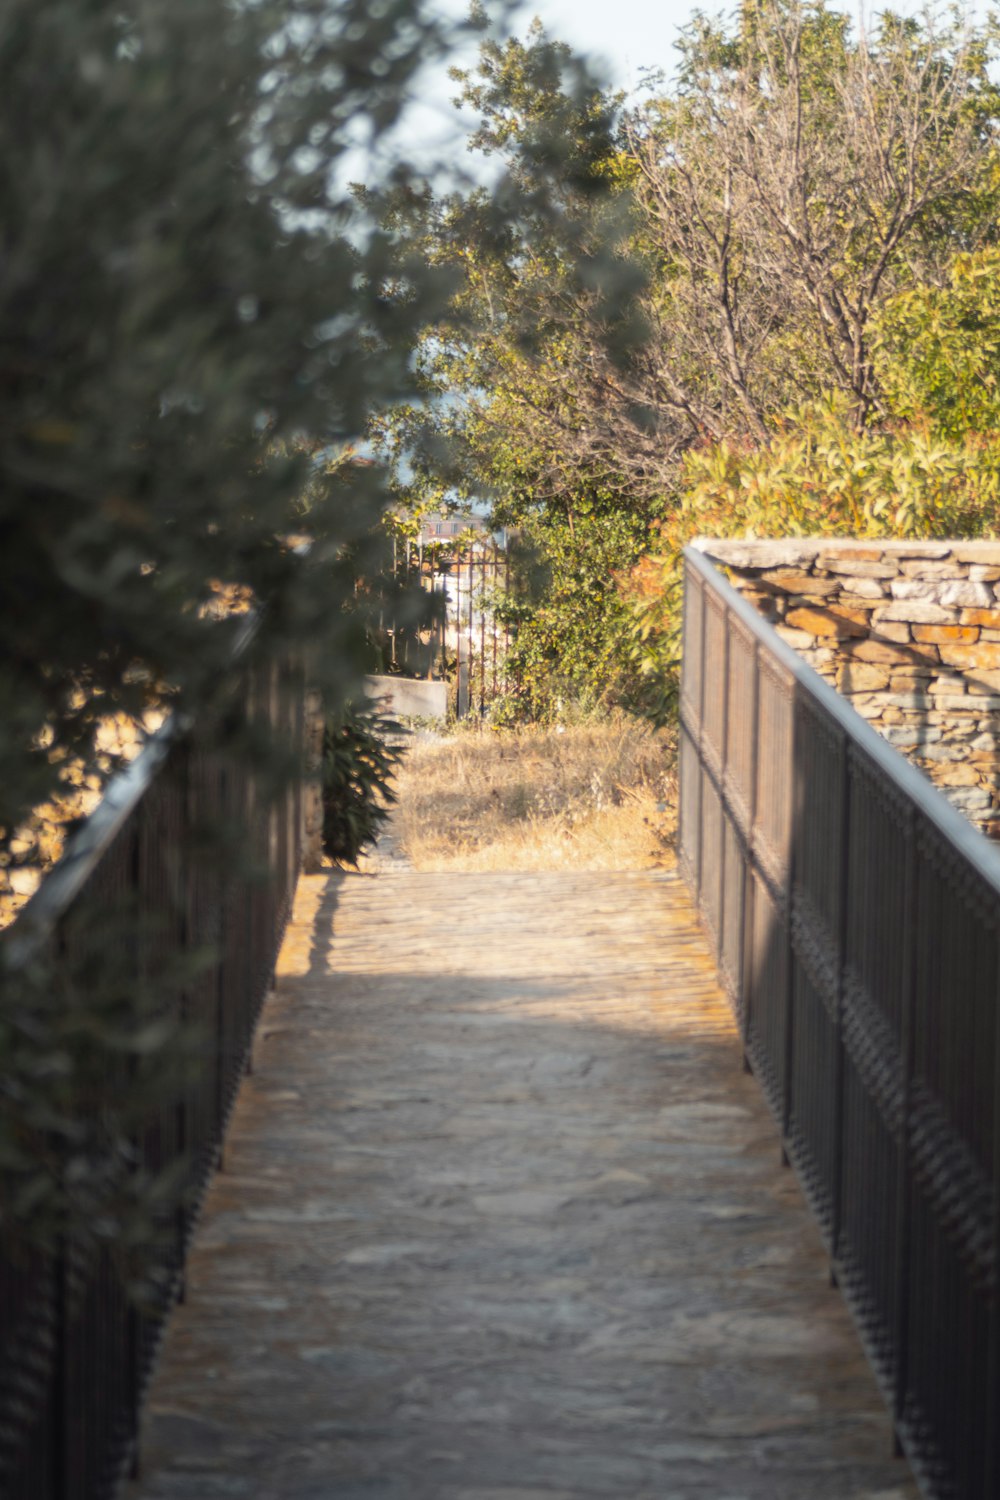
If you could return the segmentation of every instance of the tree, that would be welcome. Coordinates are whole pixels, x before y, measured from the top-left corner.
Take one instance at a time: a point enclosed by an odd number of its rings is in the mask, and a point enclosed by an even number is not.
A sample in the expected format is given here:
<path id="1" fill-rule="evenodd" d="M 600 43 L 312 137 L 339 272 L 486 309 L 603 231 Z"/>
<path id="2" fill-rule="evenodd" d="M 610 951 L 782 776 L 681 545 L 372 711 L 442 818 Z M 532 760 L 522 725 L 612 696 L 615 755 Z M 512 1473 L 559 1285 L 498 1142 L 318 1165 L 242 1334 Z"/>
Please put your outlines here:
<path id="1" fill-rule="evenodd" d="M 888 298 L 871 324 L 872 365 L 886 414 L 858 429 L 855 407 L 846 393 L 835 393 L 769 417 L 765 442 L 727 439 L 687 452 L 682 502 L 663 524 L 658 548 L 636 572 L 631 583 L 639 605 L 635 666 L 660 686 L 660 709 L 669 712 L 679 651 L 680 552 L 693 535 L 842 535 L 854 537 L 971 537 L 997 535 L 1000 522 L 1000 251 L 989 245 L 975 253 L 956 253 L 940 285 L 924 283 Z"/>
<path id="2" fill-rule="evenodd" d="M 848 393 L 860 424 L 885 409 L 872 358 L 871 320 L 886 299 L 914 279 L 936 279 L 955 248 L 978 245 L 994 233 L 997 207 L 992 153 L 998 98 L 988 74 L 993 32 L 972 33 L 955 21 L 941 29 L 885 14 L 873 36 L 852 37 L 847 19 L 815 4 L 747 0 L 737 36 L 698 21 L 687 35 L 678 95 L 633 114 L 626 127 L 651 245 L 663 268 L 656 354 L 667 375 L 660 400 L 697 434 L 765 436 L 767 413 L 805 395 L 833 389 Z"/>
<path id="3" fill-rule="evenodd" d="M 112 709 L 139 716 L 154 698 L 195 710 L 211 696 L 240 623 L 210 607 L 222 589 L 255 599 L 266 611 L 260 651 L 292 636 L 317 638 L 342 681 L 351 673 L 357 621 L 337 603 L 349 595 L 348 544 L 367 533 L 385 501 L 383 478 L 372 466 L 316 464 L 316 454 L 342 456 L 361 440 L 373 409 L 413 393 L 406 355 L 419 325 L 441 310 L 445 277 L 418 264 L 409 247 L 356 203 L 348 181 L 397 122 L 416 72 L 445 42 L 416 0 L 394 0 L 375 11 L 362 0 L 253 0 L 115 0 L 8 0 L 0 36 L 5 102 L 0 130 L 0 189 L 5 207 L 0 273 L 2 417 L 0 421 L 0 630 L 0 859 L 27 810 L 57 791 L 69 760 L 93 757 L 96 725 Z"/>
<path id="4" fill-rule="evenodd" d="M 745 5 L 734 28 L 698 19 L 685 35 L 679 84 L 628 110 L 580 74 L 569 51 L 535 27 L 526 40 L 484 47 L 477 75 L 461 75 L 462 99 L 481 113 L 472 143 L 503 161 L 508 210 L 501 224 L 472 194 L 419 205 L 420 228 L 432 257 L 462 277 L 452 329 L 435 328 L 419 345 L 422 378 L 439 397 L 430 433 L 403 413 L 389 435 L 409 456 L 408 494 L 490 495 L 497 517 L 530 533 L 543 593 L 522 617 L 521 634 L 552 626 L 540 655 L 563 680 L 574 662 L 591 698 L 636 687 L 622 635 L 621 581 L 660 525 L 678 514 L 689 464 L 715 443 L 755 448 L 770 441 L 774 417 L 808 401 L 844 398 L 855 430 L 884 418 L 890 408 L 874 349 L 879 310 L 915 278 L 939 283 L 955 251 L 989 245 L 997 218 L 994 140 L 998 97 L 989 77 L 993 31 L 884 19 L 873 36 L 854 37 L 845 18 L 799 0 L 761 0 Z M 591 612 L 608 626 L 601 650 L 565 616 L 560 626 L 546 577 L 588 588 L 595 530 L 603 533 L 605 590 Z M 574 550 L 584 516 L 592 527 L 586 545 Z"/>
<path id="5" fill-rule="evenodd" d="M 1000 249 L 992 244 L 974 253 L 957 253 L 947 269 L 947 277 L 936 283 L 923 283 L 894 297 L 884 307 L 875 325 L 874 364 L 891 412 L 911 425 L 929 427 L 937 437 L 960 441 L 968 434 L 991 434 L 1000 430 Z"/>
<path id="6" fill-rule="evenodd" d="M 111 712 L 139 721 L 152 706 L 199 717 L 221 694 L 242 620 L 231 605 L 255 603 L 261 620 L 250 654 L 309 643 L 334 698 L 356 674 L 361 627 L 352 587 L 388 496 L 384 473 L 356 456 L 373 411 L 416 395 L 409 354 L 419 328 L 445 312 L 451 272 L 426 265 L 410 240 L 383 227 L 382 194 L 409 175 L 390 138 L 424 62 L 447 51 L 447 36 L 415 0 L 93 0 L 6 0 L 0 40 L 5 89 L 0 121 L 0 470 L 0 862 L 19 859 L 19 828 L 30 810 L 55 797 L 76 765 L 93 766 L 100 723 Z M 186 1021 L 129 968 L 138 929 L 112 910 L 70 975 L 52 944 L 32 966 L 0 964 L 0 1203 L 6 1252 L 13 1226 L 43 1245 L 70 1220 L 81 1237 L 121 1234 L 111 1198 L 130 1174 L 130 1133 L 154 1106 Z M 285 767 L 285 746 L 260 746 L 249 731 L 243 749 Z M 361 171 L 371 178 L 363 202 L 349 183 Z M 191 976 L 156 976 L 170 995 Z M 106 1080 L 123 1080 L 111 1105 Z"/>
<path id="7" fill-rule="evenodd" d="M 605 94 L 564 44 L 551 41 L 536 21 L 524 41 L 485 42 L 476 71 L 455 73 L 463 102 L 481 116 L 469 145 L 498 161 L 503 173 L 499 190 L 402 203 L 398 210 L 424 237 L 430 257 L 461 275 L 449 326 L 431 328 L 418 346 L 418 366 L 431 402 L 418 411 L 397 411 L 378 434 L 399 465 L 401 503 L 410 508 L 490 499 L 494 523 L 516 531 L 517 600 L 506 608 L 519 633 L 509 663 L 519 687 L 501 712 L 537 714 L 554 695 L 591 701 L 622 695 L 628 670 L 614 623 L 620 614 L 617 576 L 627 572 L 649 541 L 650 511 L 645 495 L 632 496 L 622 473 L 621 448 L 606 452 L 602 427 L 592 422 L 590 368 L 599 357 L 603 372 L 633 343 L 643 269 L 625 255 L 631 203 L 621 178 L 615 116 L 619 101 Z"/>

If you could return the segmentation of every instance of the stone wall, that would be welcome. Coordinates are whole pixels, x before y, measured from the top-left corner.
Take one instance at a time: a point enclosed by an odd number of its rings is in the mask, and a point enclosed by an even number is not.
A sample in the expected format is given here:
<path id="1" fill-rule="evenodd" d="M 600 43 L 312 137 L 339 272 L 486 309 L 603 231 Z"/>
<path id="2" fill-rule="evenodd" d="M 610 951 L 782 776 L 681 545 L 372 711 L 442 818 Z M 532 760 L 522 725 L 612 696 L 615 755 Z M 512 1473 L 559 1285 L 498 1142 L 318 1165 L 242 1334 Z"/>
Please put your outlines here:
<path id="1" fill-rule="evenodd" d="M 701 538 L 695 545 L 723 568 L 732 583 L 775 626 L 776 632 L 847 698 L 884 738 L 927 774 L 959 809 L 987 835 L 1000 838 L 1000 542 L 856 542 L 832 540 L 730 541 Z"/>

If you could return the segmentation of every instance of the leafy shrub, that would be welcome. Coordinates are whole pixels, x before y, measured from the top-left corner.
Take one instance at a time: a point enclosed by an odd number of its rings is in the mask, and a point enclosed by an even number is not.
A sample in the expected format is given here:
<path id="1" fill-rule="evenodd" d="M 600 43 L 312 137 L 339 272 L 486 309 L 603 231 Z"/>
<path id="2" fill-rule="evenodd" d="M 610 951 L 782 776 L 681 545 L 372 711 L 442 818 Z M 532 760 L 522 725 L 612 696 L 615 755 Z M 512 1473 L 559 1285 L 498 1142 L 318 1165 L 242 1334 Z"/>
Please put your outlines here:
<path id="1" fill-rule="evenodd" d="M 1000 404 L 997 381 L 1000 352 L 1000 255 L 991 248 L 976 255 L 955 256 L 947 287 L 922 286 L 889 300 L 877 323 L 876 364 L 887 407 L 879 419 L 860 425 L 856 406 L 836 392 L 770 419 L 767 441 L 732 438 L 694 448 L 684 456 L 682 502 L 660 527 L 660 546 L 632 574 L 636 606 L 632 644 L 636 669 L 651 685 L 656 718 L 670 716 L 680 652 L 681 552 L 694 536 L 976 537 L 996 534 L 1000 521 Z"/>
<path id="2" fill-rule="evenodd" d="M 950 264 L 946 284 L 920 284 L 890 300 L 875 322 L 875 357 L 877 371 L 891 410 L 907 421 L 931 426 L 940 437 L 961 442 L 971 433 L 996 434 L 1000 421 L 1000 248 L 990 245 L 973 254 L 958 253 Z"/>
<path id="3" fill-rule="evenodd" d="M 526 723 L 562 722 L 577 715 L 617 706 L 635 705 L 637 680 L 626 648 L 631 608 L 621 586 L 651 542 L 650 520 L 606 500 L 580 495 L 571 520 L 555 513 L 525 517 L 512 548 L 513 593 L 495 600 L 497 616 L 511 626 L 512 636 L 504 667 L 505 692 L 491 710 L 491 722 L 504 728 Z"/>
<path id="4" fill-rule="evenodd" d="M 348 704 L 327 724 L 324 736 L 323 767 L 323 848 L 336 862 L 355 866 L 365 846 L 374 842 L 396 798 L 390 781 L 405 752 L 401 745 L 390 743 L 388 737 L 400 728 L 391 718 L 377 711 L 369 702 Z"/>

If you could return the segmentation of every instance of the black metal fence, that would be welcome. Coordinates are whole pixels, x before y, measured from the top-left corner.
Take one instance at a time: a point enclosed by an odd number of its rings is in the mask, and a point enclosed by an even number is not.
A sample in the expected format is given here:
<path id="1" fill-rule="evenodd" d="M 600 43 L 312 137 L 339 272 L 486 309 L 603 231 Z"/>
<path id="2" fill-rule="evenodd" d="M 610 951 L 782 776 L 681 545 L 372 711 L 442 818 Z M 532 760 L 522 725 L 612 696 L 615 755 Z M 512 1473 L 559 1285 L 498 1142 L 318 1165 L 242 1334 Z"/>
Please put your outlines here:
<path id="1" fill-rule="evenodd" d="M 0 1495 L 5 1500 L 99 1500 L 114 1493 L 133 1451 L 141 1399 L 166 1314 L 180 1289 L 185 1252 L 202 1190 L 218 1157 L 222 1135 L 247 1061 L 257 1013 L 268 988 L 299 870 L 301 837 L 301 783 L 297 776 L 277 778 L 266 757 L 247 756 L 246 744 L 273 730 L 294 759 L 303 739 L 303 693 L 300 673 L 288 663 L 245 669 L 235 686 L 227 732 L 244 750 L 226 752 L 227 736 L 183 735 L 168 726 L 111 786 L 101 805 L 5 937 L 3 983 L 10 986 L 46 953 L 56 972 L 73 972 L 76 948 L 107 932 L 108 958 L 129 969 L 138 988 L 151 968 L 176 959 L 184 977 L 163 1001 L 198 1040 L 199 1065 L 180 1070 L 174 1092 L 154 1098 L 133 1136 L 134 1171 L 156 1178 L 173 1166 L 178 1178 L 159 1214 L 158 1262 L 141 1301 L 130 1294 L 129 1271 L 118 1248 L 76 1242 L 71 1222 L 52 1253 L 0 1251 Z M 97 1090 L 85 1105 L 94 1122 L 115 1109 L 127 1064 L 111 1054 Z M 232 859 L 220 858 L 220 838 L 232 836 Z"/>
<path id="2" fill-rule="evenodd" d="M 681 855 L 739 1023 L 746 1056 L 762 1086 L 821 1229 L 834 1270 L 893 1415 L 896 1431 L 925 1493 L 940 1500 L 994 1500 L 1000 1493 L 1000 1231 L 1000 853 L 786 646 L 697 550 L 686 552 L 681 720 Z"/>
<path id="3" fill-rule="evenodd" d="M 453 704 L 458 718 L 472 712 L 485 713 L 487 707 L 506 687 L 506 666 L 511 637 L 510 624 L 496 605 L 511 589 L 511 558 L 506 544 L 482 533 L 448 542 L 394 542 L 392 564 L 393 576 L 400 590 L 419 588 L 433 596 L 438 605 L 433 626 L 401 623 L 398 611 L 386 610 L 380 623 L 385 669 L 454 683 Z"/>

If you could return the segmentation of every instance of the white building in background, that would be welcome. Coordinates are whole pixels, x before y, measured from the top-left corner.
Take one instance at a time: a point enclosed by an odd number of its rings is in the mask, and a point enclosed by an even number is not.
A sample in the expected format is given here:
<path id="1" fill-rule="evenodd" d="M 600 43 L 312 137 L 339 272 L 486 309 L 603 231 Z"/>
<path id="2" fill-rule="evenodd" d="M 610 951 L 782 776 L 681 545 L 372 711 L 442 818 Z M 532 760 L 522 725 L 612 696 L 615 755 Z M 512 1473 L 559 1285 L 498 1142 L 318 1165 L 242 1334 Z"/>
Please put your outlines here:
<path id="1" fill-rule="evenodd" d="M 461 514 L 441 511 L 429 514 L 423 518 L 417 540 L 419 545 L 425 546 L 436 543 L 452 543 L 462 536 L 472 532 L 478 538 L 489 539 L 491 535 L 487 530 L 482 519 L 470 513 Z"/>

